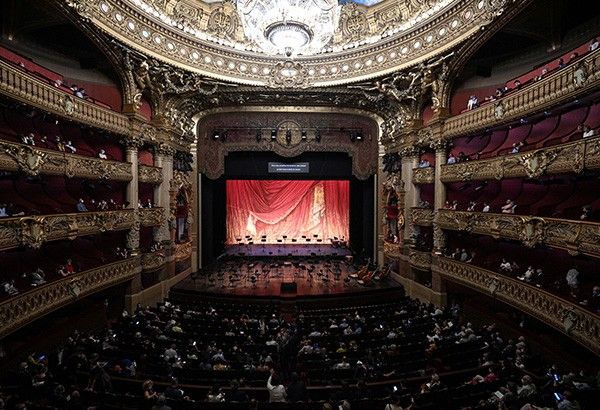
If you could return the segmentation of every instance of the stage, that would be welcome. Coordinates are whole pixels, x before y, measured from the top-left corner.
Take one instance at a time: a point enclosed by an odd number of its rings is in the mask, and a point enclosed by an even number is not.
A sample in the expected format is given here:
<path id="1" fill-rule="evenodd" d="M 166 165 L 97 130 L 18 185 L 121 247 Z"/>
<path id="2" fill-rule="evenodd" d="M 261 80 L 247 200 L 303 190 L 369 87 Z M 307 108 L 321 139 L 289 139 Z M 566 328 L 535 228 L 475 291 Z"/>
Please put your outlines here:
<path id="1" fill-rule="evenodd" d="M 400 287 L 383 273 L 384 278 L 379 279 L 380 273 L 376 273 L 371 280 L 364 281 L 356 277 L 358 269 L 346 257 L 294 257 L 283 256 L 255 258 L 226 257 L 209 269 L 204 270 L 185 279 L 174 286 L 173 291 L 192 292 L 217 295 L 281 298 L 290 298 L 312 296 L 353 294 L 366 291 Z"/>
<path id="2" fill-rule="evenodd" d="M 300 244 L 296 243 L 278 244 L 262 244 L 260 243 L 250 244 L 241 243 L 233 245 L 226 245 L 224 255 L 225 256 L 272 257 L 286 256 L 289 257 L 296 257 L 309 256 L 322 258 L 323 257 L 351 257 L 351 252 L 347 247 L 338 245 L 328 244 Z"/>

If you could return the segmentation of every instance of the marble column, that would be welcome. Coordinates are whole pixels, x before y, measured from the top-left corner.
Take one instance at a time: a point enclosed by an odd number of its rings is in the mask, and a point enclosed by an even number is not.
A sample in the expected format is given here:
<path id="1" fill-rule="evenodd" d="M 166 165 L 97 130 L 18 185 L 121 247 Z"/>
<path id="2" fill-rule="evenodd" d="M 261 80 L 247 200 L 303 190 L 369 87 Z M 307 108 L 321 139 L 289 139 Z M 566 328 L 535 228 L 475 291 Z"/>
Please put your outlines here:
<path id="1" fill-rule="evenodd" d="M 400 153 L 401 157 L 401 172 L 403 184 L 405 188 L 404 207 L 403 213 L 405 222 L 403 236 L 405 245 L 411 244 L 414 231 L 414 227 L 411 220 L 411 208 L 418 206 L 420 197 L 419 191 L 419 187 L 413 183 L 413 170 L 418 167 L 419 155 L 419 149 L 415 147 L 404 148 Z"/>
<path id="2" fill-rule="evenodd" d="M 155 147 L 154 165 L 161 168 L 162 178 L 162 182 L 154 188 L 154 206 L 163 208 L 163 219 L 160 226 L 154 230 L 154 238 L 156 242 L 164 243 L 172 241 L 169 229 L 169 219 L 171 214 L 170 205 L 171 207 L 170 185 L 173 178 L 173 157 L 175 150 L 171 147 L 163 143 Z"/>
<path id="3" fill-rule="evenodd" d="M 138 151 L 143 143 L 139 138 L 130 138 L 122 141 L 126 151 L 126 161 L 131 164 L 132 180 L 128 183 L 126 191 L 125 199 L 129 204 L 127 208 L 134 209 L 135 215 L 135 219 L 134 226 L 127 232 L 127 241 L 126 246 L 132 255 L 139 255 L 140 237 L 140 226 L 138 206 L 139 194 L 138 155 Z"/>
<path id="4" fill-rule="evenodd" d="M 447 155 L 447 149 L 448 145 L 446 141 L 440 140 L 433 143 L 431 147 L 435 149 L 435 163 L 434 186 L 434 239 L 433 249 L 435 253 L 443 252 L 446 246 L 445 234 L 443 230 L 437 226 L 435 222 L 437 218 L 437 211 L 443 208 L 447 198 L 445 185 L 441 180 L 442 165 L 446 165 Z"/>

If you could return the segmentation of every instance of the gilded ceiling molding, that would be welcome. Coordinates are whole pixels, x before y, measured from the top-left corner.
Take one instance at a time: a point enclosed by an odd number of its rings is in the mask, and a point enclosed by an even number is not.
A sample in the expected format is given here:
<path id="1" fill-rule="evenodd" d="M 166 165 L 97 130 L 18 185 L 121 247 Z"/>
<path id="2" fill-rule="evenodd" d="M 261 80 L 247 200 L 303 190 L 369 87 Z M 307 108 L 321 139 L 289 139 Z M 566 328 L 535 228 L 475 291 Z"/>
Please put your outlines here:
<path id="1" fill-rule="evenodd" d="M 130 258 L 125 260 L 116 262 L 90 270 L 80 272 L 35 288 L 21 294 L 11 297 L 0 304 L 0 339 L 4 337 L 36 319 L 53 311 L 60 307 L 106 288 L 133 278 L 140 270 L 138 258 Z"/>
<path id="2" fill-rule="evenodd" d="M 456 0 L 432 14 L 422 8 L 425 4 L 413 8 L 413 3 L 385 2 L 368 10 L 366 27 L 360 12 L 353 11 L 350 4 L 346 9 L 344 21 L 340 24 L 341 36 L 334 36 L 334 42 L 324 53 L 310 56 L 296 56 L 294 60 L 302 69 L 291 72 L 286 66 L 277 65 L 285 60 L 280 56 L 271 56 L 249 49 L 244 43 L 232 42 L 231 38 L 236 30 L 218 30 L 212 25 L 213 33 L 208 33 L 206 25 L 211 19 L 192 20 L 201 22 L 199 28 L 187 25 L 186 15 L 161 8 L 165 18 L 177 20 L 175 24 L 169 24 L 135 6 L 132 2 L 119 0 L 52 0 L 71 7 L 72 11 L 103 30 L 112 37 L 147 55 L 175 66 L 213 78 L 243 84 L 268 86 L 272 77 L 300 77 L 300 81 L 293 80 L 294 87 L 299 83 L 318 87 L 344 84 L 379 77 L 420 63 L 443 53 L 470 38 L 507 11 L 518 7 L 526 0 Z M 226 27 L 231 18 L 231 14 L 219 17 L 219 28 Z M 210 9 L 217 5 L 205 5 Z M 172 12 L 173 18 L 166 16 Z"/>
<path id="3" fill-rule="evenodd" d="M 461 284 L 493 297 L 519 309 L 537 319 L 553 327 L 587 348 L 596 354 L 600 354 L 600 316 L 584 309 L 576 304 L 560 298 L 536 287 L 515 279 L 469 264 L 460 262 L 444 257 L 438 257 L 438 264 L 431 268 L 444 278 Z"/>

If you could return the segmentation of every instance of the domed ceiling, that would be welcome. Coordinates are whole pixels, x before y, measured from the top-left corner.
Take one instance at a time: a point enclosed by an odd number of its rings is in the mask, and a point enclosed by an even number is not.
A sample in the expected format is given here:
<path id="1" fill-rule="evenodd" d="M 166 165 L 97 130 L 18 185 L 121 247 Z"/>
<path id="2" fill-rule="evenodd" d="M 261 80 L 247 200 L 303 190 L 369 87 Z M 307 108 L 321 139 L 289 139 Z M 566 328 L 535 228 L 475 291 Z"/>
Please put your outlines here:
<path id="1" fill-rule="evenodd" d="M 414 65 L 441 53 L 468 39 L 505 11 L 515 0 L 372 0 L 342 1 L 332 0 L 63 0 L 84 18 L 133 49 L 173 65 L 214 78 L 249 85 L 298 88 L 337 85 L 372 79 Z"/>

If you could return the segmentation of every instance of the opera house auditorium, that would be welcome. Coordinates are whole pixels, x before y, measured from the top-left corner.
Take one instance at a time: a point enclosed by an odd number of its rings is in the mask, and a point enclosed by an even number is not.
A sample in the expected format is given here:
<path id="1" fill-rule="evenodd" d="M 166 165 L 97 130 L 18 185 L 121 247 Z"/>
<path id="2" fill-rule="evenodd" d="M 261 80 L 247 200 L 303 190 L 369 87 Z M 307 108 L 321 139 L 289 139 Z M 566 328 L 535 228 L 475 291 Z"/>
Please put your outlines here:
<path id="1" fill-rule="evenodd" d="M 593 410 L 600 404 L 600 3 L 559 0 L 4 0 L 0 2 L 0 410 L 179 410 Z"/>

